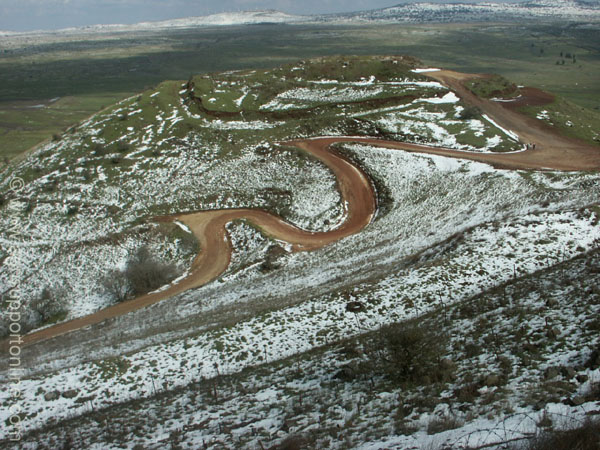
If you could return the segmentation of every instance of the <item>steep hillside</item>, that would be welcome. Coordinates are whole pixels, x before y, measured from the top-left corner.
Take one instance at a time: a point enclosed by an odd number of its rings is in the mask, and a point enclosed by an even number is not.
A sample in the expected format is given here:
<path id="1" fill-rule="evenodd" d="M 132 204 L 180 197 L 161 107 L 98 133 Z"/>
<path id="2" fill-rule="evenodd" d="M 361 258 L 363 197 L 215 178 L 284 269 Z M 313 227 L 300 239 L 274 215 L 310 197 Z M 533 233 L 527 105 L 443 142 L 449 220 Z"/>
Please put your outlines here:
<path id="1" fill-rule="evenodd" d="M 108 446 L 114 439 L 145 447 L 171 445 L 259 448 L 299 436 L 313 446 L 343 448 L 427 443 L 426 435 L 466 426 L 456 433 L 436 436 L 452 442 L 504 420 L 518 428 L 516 413 L 535 418 L 534 409 L 546 408 L 549 414 L 577 413 L 556 405 L 559 401 L 581 405 L 580 412 L 595 409 L 598 368 L 591 351 L 597 346 L 596 289 L 600 184 L 597 145 L 563 136 L 540 118 L 526 118 L 502 101 L 519 97 L 486 95 L 467 82 L 489 78 L 426 67 L 410 56 L 316 58 L 272 69 L 197 75 L 186 81 L 167 82 L 98 113 L 0 174 L 1 199 L 0 286 L 4 335 L 9 335 L 14 305 L 18 300 L 23 332 L 51 326 L 20 348 L 19 423 L 27 440 L 51 448 L 68 443 L 77 447 Z M 386 365 L 399 349 L 388 344 L 405 338 L 423 347 L 421 372 Z M 351 222 L 357 205 L 356 192 L 371 193 L 376 209 L 363 228 L 326 240 Z M 53 324 L 87 316 L 109 306 L 118 314 L 52 335 Z M 214 266 L 225 257 L 226 270 L 187 289 L 172 290 L 195 277 L 207 256 Z M 401 330 L 407 320 L 420 330 L 407 337 L 381 337 L 380 329 Z M 274 223 L 312 240 L 310 245 L 282 239 Z M 222 234 L 210 218 L 240 210 Z M 11 370 L 3 359 L 0 375 L 4 387 L 11 387 Z M 1 420 L 10 423 L 12 398 L 3 398 Z M 153 306 L 128 308 L 150 291 Z M 534 389 L 541 376 L 547 383 L 547 393 Z M 130 418 L 146 410 L 147 425 Z M 494 433 L 479 438 L 481 445 L 493 442 Z M 440 345 L 428 353 L 424 349 L 434 340 Z M 422 334 L 423 329 L 438 330 L 439 335 Z"/>

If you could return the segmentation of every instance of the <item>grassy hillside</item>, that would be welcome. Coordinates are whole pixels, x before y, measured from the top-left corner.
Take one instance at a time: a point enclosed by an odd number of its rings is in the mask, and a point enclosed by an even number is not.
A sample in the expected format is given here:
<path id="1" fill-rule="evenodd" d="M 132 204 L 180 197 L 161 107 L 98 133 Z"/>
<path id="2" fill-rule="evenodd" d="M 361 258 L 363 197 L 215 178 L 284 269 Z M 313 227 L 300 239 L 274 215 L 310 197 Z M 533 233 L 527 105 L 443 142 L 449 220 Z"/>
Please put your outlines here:
<path id="1" fill-rule="evenodd" d="M 581 139 L 596 145 L 600 145 L 600 128 L 598 125 L 600 122 L 600 111 L 587 109 L 561 97 L 556 97 L 552 103 L 539 106 L 531 106 L 519 108 L 522 112 L 545 122 L 558 130 L 562 134 L 575 138 Z"/>
<path id="2" fill-rule="evenodd" d="M 118 441 L 141 447 L 187 446 L 260 448 L 308 438 L 307 447 L 346 448 L 368 444 L 405 447 L 414 443 L 444 442 L 451 446 L 475 434 L 475 445 L 490 445 L 502 427 L 502 438 L 523 437 L 522 417 L 531 417 L 526 433 L 565 414 L 579 420 L 597 401 L 596 333 L 600 182 L 598 173 L 509 171 L 470 161 L 346 143 L 336 147 L 374 180 L 379 208 L 373 221 L 362 231 L 316 251 L 293 252 L 242 220 L 227 225 L 234 253 L 228 270 L 210 284 L 97 325 L 23 349 L 20 407 L 25 440 L 48 446 L 109 446 Z M 410 57 L 338 56 L 300 60 L 276 68 L 206 73 L 166 82 L 123 100 L 68 129 L 31 154 L 0 171 L 0 252 L 1 332 L 9 333 L 9 300 L 20 299 L 23 331 L 81 316 L 123 300 L 117 281 L 132 275 L 132 267 L 149 266 L 159 283 L 144 291 L 160 289 L 188 270 L 199 245 L 184 226 L 152 220 L 156 216 L 199 210 L 248 207 L 268 210 L 308 231 L 327 231 L 338 227 L 347 215 L 331 169 L 301 150 L 277 143 L 301 137 L 363 135 L 472 151 L 500 152 L 520 149 L 519 143 L 424 73 L 412 71 L 427 64 Z M 0 420 L 8 425 L 12 397 L 1 399 Z M 0 383 L 7 391 L 10 380 L 6 358 L 0 364 Z"/>
<path id="3" fill-rule="evenodd" d="M 596 73 L 600 70 L 600 45 L 596 26 L 482 24 L 421 26 L 391 25 L 337 27 L 279 25 L 185 30 L 137 35 L 133 34 L 105 35 L 61 40 L 56 37 L 6 40 L 0 58 L 0 156 L 11 158 L 45 139 L 117 100 L 136 94 L 167 79 L 187 79 L 194 73 L 273 67 L 302 58 L 340 54 L 418 54 L 425 64 L 470 72 L 499 73 L 517 84 L 541 87 L 589 109 L 599 107 L 600 87 Z M 576 55 L 576 63 L 571 59 L 560 65 L 567 53 Z M 44 108 L 29 108 L 38 105 L 48 105 Z M 57 96 L 65 99 L 51 103 Z"/>

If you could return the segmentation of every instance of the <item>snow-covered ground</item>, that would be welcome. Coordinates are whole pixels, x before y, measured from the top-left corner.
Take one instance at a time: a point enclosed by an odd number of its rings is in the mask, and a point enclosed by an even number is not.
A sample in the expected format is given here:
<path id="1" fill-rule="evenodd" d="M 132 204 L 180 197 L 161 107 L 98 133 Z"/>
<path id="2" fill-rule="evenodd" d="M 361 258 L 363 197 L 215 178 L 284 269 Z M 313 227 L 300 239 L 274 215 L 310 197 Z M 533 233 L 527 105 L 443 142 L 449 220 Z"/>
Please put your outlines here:
<path id="1" fill-rule="evenodd" d="M 600 197 L 600 177 L 596 174 L 497 170 L 486 164 L 347 143 L 339 150 L 350 155 L 377 183 L 380 209 L 374 221 L 360 233 L 313 252 L 281 253 L 269 268 L 263 264 L 275 243 L 244 222 L 228 225 L 234 251 L 230 268 L 217 281 L 102 325 L 102 336 L 85 329 L 65 346 L 60 339 L 38 354 L 24 349 L 24 361 L 36 362 L 24 368 L 21 379 L 23 426 L 28 431 L 130 400 L 151 397 L 160 391 L 185 390 L 219 376 L 244 374 L 250 369 L 363 335 L 384 325 L 448 309 L 484 291 L 597 249 L 600 239 L 597 204 Z M 150 218 L 176 212 L 245 206 L 269 208 L 304 229 L 324 230 L 338 226 L 344 211 L 333 174 L 324 165 L 298 151 L 274 144 L 291 138 L 343 134 L 353 115 L 390 132 L 419 137 L 419 142 L 482 151 L 516 143 L 490 120 L 460 120 L 461 100 L 435 82 L 402 80 L 386 84 L 372 77 L 345 85 L 337 80 L 300 80 L 315 90 L 284 89 L 316 102 L 334 98 L 349 89 L 368 98 L 374 89 L 413 89 L 409 102 L 375 109 L 358 104 L 337 106 L 316 121 L 309 115 L 281 122 L 260 111 L 260 120 L 239 114 L 216 118 L 183 101 L 188 91 L 168 83 L 92 118 L 57 142 L 49 143 L 0 179 L 3 188 L 20 176 L 26 183 L 2 208 L 0 290 L 23 299 L 34 299 L 44 287 L 65 287 L 71 318 L 96 309 L 108 303 L 97 282 L 109 270 L 123 266 L 128 256 L 143 244 L 184 272 L 194 254 L 184 243 L 190 233 L 176 225 L 155 224 Z M 276 441 L 287 401 L 274 374 L 266 374 L 253 398 L 263 406 L 247 401 L 247 415 L 263 418 L 252 426 Z M 226 406 L 199 408 L 148 433 L 147 444 L 165 439 L 183 423 L 209 423 L 207 427 L 190 435 L 194 445 L 225 439 L 214 417 L 236 415 L 244 423 L 245 415 Z M 299 363 L 304 368 L 314 367 L 312 379 L 295 381 L 291 388 L 312 391 L 327 378 L 324 372 L 334 353 L 326 348 L 321 362 Z M 371 407 L 372 424 L 387 417 L 396 394 L 381 392 Z M 371 440 L 373 448 L 408 445 L 408 439 L 382 432 Z M 329 426 L 346 425 L 346 413 L 325 407 Z M 412 419 L 415 426 L 447 412 L 442 406 Z M 257 443 L 248 424 L 229 437 Z M 359 316 L 346 311 L 348 301 L 358 301 L 368 306 Z M 473 428 L 498 422 L 495 418 L 470 417 Z M 556 351 L 546 364 L 564 364 L 571 356 Z M 481 147 L 459 143 L 463 133 L 484 141 Z M 235 84 L 237 106 L 252 91 Z M 8 419 L 10 399 L 3 397 L 0 421 Z M 328 391 L 347 400 L 361 393 Z M 539 297 L 526 298 L 533 309 Z M 532 414 L 530 404 L 517 412 Z M 446 438 L 456 440 L 463 435 L 449 433 Z M 422 431 L 411 439 L 427 440 Z M 319 422 L 314 414 L 306 426 Z M 5 387 L 9 373 L 0 374 Z M 361 408 L 352 403 L 347 412 Z"/>
<path id="2" fill-rule="evenodd" d="M 403 242 L 401 251 L 392 251 L 388 258 L 396 259 L 437 241 L 446 234 L 442 224 L 436 236 L 427 237 L 421 232 L 430 228 L 429 221 L 441 216 L 451 230 L 464 230 L 458 245 L 447 250 L 433 249 L 431 256 L 422 255 L 424 263 L 415 267 L 399 268 L 375 283 L 354 285 L 351 295 L 330 293 L 308 299 L 297 305 L 275 310 L 226 327 L 144 349 L 123 358 L 131 368 L 122 377 L 107 379 L 98 376 L 98 363 L 84 363 L 55 373 L 20 381 L 24 391 L 21 405 L 30 416 L 23 425 L 34 428 L 52 420 L 88 410 L 88 404 L 62 397 L 52 401 L 42 401 L 43 394 L 66 386 L 80 393 L 93 393 L 95 408 L 134 398 L 152 395 L 158 373 L 162 384 L 170 389 L 219 374 L 236 373 L 245 368 L 299 353 L 377 328 L 384 324 L 416 316 L 439 307 L 439 297 L 446 306 L 521 275 L 547 267 L 597 247 L 600 237 L 595 213 L 563 212 L 530 213 L 499 222 L 489 221 L 493 217 L 501 217 L 515 208 L 531 208 L 532 186 L 518 174 L 493 170 L 487 165 L 440 157 L 422 156 L 352 145 L 353 150 L 372 165 L 392 188 L 398 206 L 361 235 L 354 237 L 354 263 L 349 259 L 342 260 L 345 268 L 349 263 L 359 268 L 367 253 L 360 248 L 383 239 L 382 232 Z M 259 281 L 265 277 L 256 269 L 239 277 L 221 281 L 219 302 L 228 301 L 228 282 L 235 288 L 238 303 L 246 285 L 262 291 Z M 306 268 L 306 257 L 322 266 L 327 258 L 326 252 L 289 256 L 284 267 L 290 273 Z M 361 316 L 359 328 L 354 317 L 346 313 L 345 306 L 349 299 L 367 302 L 371 305 Z M 566 176 L 555 192 L 567 203 L 575 200 L 565 193 L 582 179 L 576 175 Z M 406 189 L 416 181 L 430 178 L 429 189 L 436 189 L 423 199 L 413 198 L 422 194 Z M 465 208 L 471 201 L 490 202 L 494 200 L 503 203 L 513 203 L 502 213 L 496 204 L 489 204 L 488 211 L 474 208 L 470 214 Z M 583 203 L 597 196 L 597 188 L 577 200 Z M 308 283 L 305 277 L 284 287 L 294 293 L 296 282 Z M 542 174 L 536 181 L 551 190 Z M 323 283 L 327 275 L 323 271 L 314 282 Z M 456 189 L 478 194 L 465 197 Z M 414 213 L 421 217 L 419 223 L 409 218 Z M 216 304 L 204 303 L 202 309 L 214 308 Z M 384 231 L 394 223 L 395 230 Z M 341 241 L 337 247 L 350 245 Z M 435 257 L 441 251 L 443 258 Z"/>
<path id="3" fill-rule="evenodd" d="M 416 23 L 431 22 L 460 22 L 500 20 L 529 20 L 533 19 L 581 21 L 600 21 L 600 8 L 596 3 L 571 0 L 533 0 L 524 2 L 496 2 L 482 1 L 474 3 L 438 3 L 422 2 L 401 4 L 387 8 L 339 14 L 319 15 L 295 15 L 273 10 L 231 12 L 153 22 L 144 22 L 133 24 L 109 24 L 54 30 L 43 30 L 27 32 L 0 31 L 0 37 L 17 38 L 23 36 L 48 35 L 63 36 L 161 30 L 215 26 L 229 26 L 267 23 L 274 24 L 343 23 L 347 24 L 371 22 L 403 23 L 410 22 Z"/>
<path id="4" fill-rule="evenodd" d="M 324 16 L 319 19 L 323 21 L 337 20 L 344 23 L 361 23 L 380 22 L 395 23 L 454 22 L 490 21 L 517 20 L 544 20 L 600 21 L 600 8 L 597 3 L 583 2 L 572 0 L 533 0 L 522 2 L 494 2 L 484 1 L 472 3 L 463 3 L 459 2 L 445 3 L 417 2 L 406 3 L 387 8 L 330 16 Z"/>
<path id="5" fill-rule="evenodd" d="M 13 176 L 28 179 L 18 197 L 7 203 L 0 221 L 4 231 L 0 241 L 8 254 L 0 270 L 0 287 L 28 304 L 40 296 L 44 289 L 59 290 L 67 305 L 69 319 L 85 315 L 109 304 L 110 300 L 102 284 L 103 274 L 123 265 L 139 245 L 145 245 L 183 272 L 193 256 L 180 239 L 171 237 L 150 220 L 154 216 L 204 209 L 243 207 L 261 207 L 274 210 L 299 227 L 310 230 L 326 230 L 338 226 L 344 215 L 334 175 L 319 162 L 277 147 L 267 138 L 270 134 L 282 141 L 294 136 L 293 121 L 246 119 L 242 116 L 218 119 L 194 112 L 165 86 L 157 91 L 124 100 L 113 109 L 88 119 L 74 132 L 46 145 L 18 167 Z M 284 102 L 295 109 L 303 109 L 306 103 L 319 104 L 346 102 L 352 106 L 351 113 L 339 109 L 329 123 L 343 123 L 348 117 L 367 118 L 387 132 L 404 134 L 407 140 L 466 150 L 491 151 L 517 144 L 501 137 L 505 132 L 491 122 L 457 119 L 462 108 L 456 95 L 436 82 L 402 78 L 395 81 L 381 81 L 372 76 L 357 82 L 340 82 L 336 80 L 307 80 L 293 81 L 307 87 L 284 90 L 260 109 L 270 110 Z M 408 93 L 418 97 L 413 102 L 394 107 L 370 110 L 352 103 L 381 95 L 388 98 Z M 215 82 L 215 90 L 226 92 L 227 88 L 250 93 L 242 80 Z M 314 134 L 346 134 L 342 127 L 315 129 Z M 462 135 L 472 135 L 479 145 L 461 143 Z M 46 170 L 42 176 L 27 178 L 35 170 Z M 139 217 L 146 217 L 146 224 L 139 224 Z M 189 132 L 191 123 L 199 132 Z M 229 142 L 224 150 L 222 141 Z"/>

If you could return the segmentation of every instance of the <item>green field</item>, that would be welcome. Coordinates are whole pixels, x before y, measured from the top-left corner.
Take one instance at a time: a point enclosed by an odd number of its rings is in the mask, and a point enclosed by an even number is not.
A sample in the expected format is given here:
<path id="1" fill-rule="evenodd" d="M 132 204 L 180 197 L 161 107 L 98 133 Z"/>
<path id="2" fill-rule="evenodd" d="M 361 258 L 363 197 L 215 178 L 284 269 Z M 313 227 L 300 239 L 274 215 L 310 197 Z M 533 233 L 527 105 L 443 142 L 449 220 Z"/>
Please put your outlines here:
<path id="1" fill-rule="evenodd" d="M 600 107 L 600 32 L 592 27 L 510 24 L 427 25 L 410 26 L 404 25 L 366 26 L 309 26 L 265 25 L 187 30 L 156 33 L 124 34 L 59 42 L 55 38 L 23 43 L 6 41 L 0 45 L 0 158 L 11 158 L 115 101 L 145 90 L 167 79 L 186 80 L 195 74 L 227 70 L 271 67 L 309 57 L 337 54 L 404 54 L 416 56 L 426 64 L 469 72 L 499 73 L 517 84 L 533 85 L 560 95 L 580 106 L 592 109 Z M 564 58 L 567 53 L 576 56 L 575 61 Z"/>

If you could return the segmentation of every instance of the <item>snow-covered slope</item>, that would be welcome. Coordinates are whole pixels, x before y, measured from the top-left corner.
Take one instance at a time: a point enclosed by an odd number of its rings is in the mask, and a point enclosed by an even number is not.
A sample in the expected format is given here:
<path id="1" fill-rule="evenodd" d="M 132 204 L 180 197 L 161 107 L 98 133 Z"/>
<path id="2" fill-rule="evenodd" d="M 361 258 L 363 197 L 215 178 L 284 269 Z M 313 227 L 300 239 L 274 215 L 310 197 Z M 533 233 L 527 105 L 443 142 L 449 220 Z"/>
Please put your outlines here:
<path id="1" fill-rule="evenodd" d="M 420 3 L 400 4 L 392 7 L 354 13 L 342 14 L 335 16 L 324 16 L 320 19 L 324 21 L 361 22 L 383 21 L 388 22 L 458 22 L 481 21 L 510 20 L 540 19 L 596 21 L 600 21 L 600 4 L 596 2 L 587 2 L 568 0 L 534 0 L 529 2 L 519 3 L 485 2 L 475 3 L 457 3 L 444 4 L 434 3 Z"/>
<path id="2" fill-rule="evenodd" d="M 43 31 L 41 30 L 35 33 L 83 33 L 106 32 L 147 31 L 163 29 L 182 28 L 190 28 L 208 26 L 228 26 L 267 23 L 285 23 L 306 22 L 309 18 L 305 16 L 292 15 L 273 10 L 230 12 L 205 16 L 191 17 L 154 22 L 144 22 L 133 24 L 103 24 L 82 27 L 70 28 L 54 31 Z M 7 35 L 23 34 L 20 33 L 0 31 L 0 36 Z"/>
<path id="3" fill-rule="evenodd" d="M 589 0 L 533 0 L 520 3 L 487 2 L 471 3 L 452 3 L 442 4 L 430 2 L 400 4 L 392 7 L 372 10 L 338 14 L 314 15 L 310 16 L 293 15 L 274 10 L 232 12 L 154 22 L 143 22 L 135 24 L 122 24 L 96 25 L 51 31 L 41 31 L 20 33 L 0 30 L 0 38 L 23 34 L 81 34 L 111 32 L 150 31 L 154 30 L 211 26 L 226 26 L 268 23 L 286 24 L 327 23 L 343 23 L 347 24 L 377 22 L 402 23 L 449 22 L 508 21 L 537 19 L 548 20 L 598 22 L 600 18 L 600 2 Z"/>

